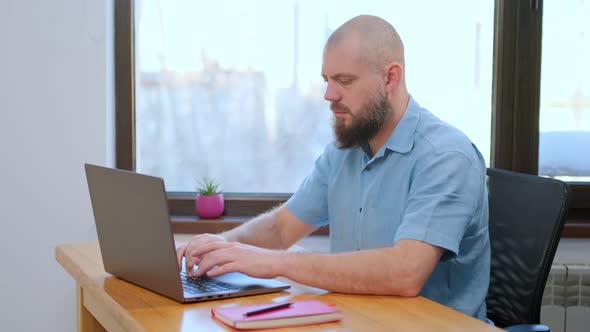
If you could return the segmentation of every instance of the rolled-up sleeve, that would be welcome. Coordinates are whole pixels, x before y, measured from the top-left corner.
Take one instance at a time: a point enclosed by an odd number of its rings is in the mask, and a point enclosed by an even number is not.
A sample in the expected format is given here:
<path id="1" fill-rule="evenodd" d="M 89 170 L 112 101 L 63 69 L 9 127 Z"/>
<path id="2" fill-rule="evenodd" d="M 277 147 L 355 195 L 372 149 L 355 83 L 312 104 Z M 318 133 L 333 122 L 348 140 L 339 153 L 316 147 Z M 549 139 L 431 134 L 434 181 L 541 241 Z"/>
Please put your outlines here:
<path id="1" fill-rule="evenodd" d="M 461 241 L 478 206 L 481 195 L 480 192 L 484 184 L 481 172 L 468 157 L 461 153 L 452 151 L 437 154 L 421 165 L 417 165 L 412 179 L 408 201 L 401 224 L 395 236 L 395 242 L 402 239 L 412 239 L 422 241 L 448 250 L 442 259 L 452 257 L 458 254 Z"/>
<path id="2" fill-rule="evenodd" d="M 332 146 L 330 144 L 316 160 L 312 173 L 306 177 L 294 195 L 285 203 L 285 207 L 300 220 L 309 225 L 324 226 L 328 224 L 328 212 L 327 193 L 330 171 L 329 155 Z"/>

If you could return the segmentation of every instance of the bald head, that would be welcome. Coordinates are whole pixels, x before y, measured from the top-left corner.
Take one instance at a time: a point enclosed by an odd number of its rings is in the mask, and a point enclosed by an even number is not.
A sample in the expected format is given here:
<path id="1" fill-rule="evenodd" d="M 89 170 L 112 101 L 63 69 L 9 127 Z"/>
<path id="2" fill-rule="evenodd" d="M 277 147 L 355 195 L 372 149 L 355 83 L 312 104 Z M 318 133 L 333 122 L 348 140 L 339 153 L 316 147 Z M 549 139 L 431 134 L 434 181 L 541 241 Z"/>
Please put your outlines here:
<path id="1" fill-rule="evenodd" d="M 346 22 L 331 34 L 326 44 L 326 49 L 334 48 L 342 45 L 344 42 L 353 40 L 358 47 L 358 59 L 365 62 L 378 71 L 391 62 L 397 62 L 403 67 L 405 66 L 404 55 L 404 47 L 399 35 L 392 25 L 378 16 L 362 15 L 353 18 Z"/>

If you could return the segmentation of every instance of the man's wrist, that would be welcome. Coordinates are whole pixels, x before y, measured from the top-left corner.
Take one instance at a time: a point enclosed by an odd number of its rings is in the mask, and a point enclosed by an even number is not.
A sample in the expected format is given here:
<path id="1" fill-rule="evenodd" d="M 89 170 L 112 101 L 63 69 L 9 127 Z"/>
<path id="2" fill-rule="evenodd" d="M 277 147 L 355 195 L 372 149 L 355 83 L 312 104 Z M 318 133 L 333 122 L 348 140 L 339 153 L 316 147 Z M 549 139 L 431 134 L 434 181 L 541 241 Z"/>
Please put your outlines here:
<path id="1" fill-rule="evenodd" d="M 228 234 L 228 232 L 223 232 L 225 233 L 216 234 L 220 237 L 225 241 L 228 242 L 237 242 L 236 240 L 232 239 L 231 234 Z"/>
<path id="2" fill-rule="evenodd" d="M 294 278 L 293 273 L 297 268 L 298 256 L 301 254 L 297 252 L 279 251 L 276 264 L 277 270 L 277 276 L 284 277 L 290 279 Z"/>

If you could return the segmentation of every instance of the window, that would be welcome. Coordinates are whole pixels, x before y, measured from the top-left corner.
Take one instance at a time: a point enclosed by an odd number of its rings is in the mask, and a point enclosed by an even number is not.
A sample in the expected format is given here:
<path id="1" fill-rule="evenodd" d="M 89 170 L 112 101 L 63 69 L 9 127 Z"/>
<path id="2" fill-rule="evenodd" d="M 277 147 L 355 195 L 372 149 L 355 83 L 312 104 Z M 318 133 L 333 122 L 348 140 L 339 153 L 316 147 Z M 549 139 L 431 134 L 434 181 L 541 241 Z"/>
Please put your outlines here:
<path id="1" fill-rule="evenodd" d="M 465 0 L 459 3 L 464 9 L 451 15 L 439 15 L 447 5 L 441 2 L 429 2 L 430 10 L 424 11 L 424 3 L 401 0 L 384 2 L 376 1 L 337 0 L 317 2 L 308 1 L 228 0 L 212 2 L 143 0 L 136 2 L 135 20 L 136 42 L 135 54 L 136 104 L 136 171 L 163 177 L 170 192 L 193 192 L 196 181 L 206 175 L 220 180 L 227 193 L 292 193 L 311 170 L 315 160 L 332 138 L 330 105 L 323 99 L 325 87 L 320 75 L 323 45 L 331 33 L 349 18 L 362 13 L 377 14 L 394 23 L 405 42 L 408 86 L 415 99 L 439 116 L 466 132 L 486 156 L 490 156 L 492 58 L 493 38 L 493 2 Z M 438 29 L 425 29 L 426 21 Z"/>
<path id="2" fill-rule="evenodd" d="M 136 56 L 137 171 L 164 177 L 169 191 L 194 191 L 194 182 L 204 176 L 215 177 L 223 184 L 224 191 L 234 193 L 288 193 L 294 191 L 330 139 L 329 115 L 322 97 L 322 82 L 317 61 L 307 55 L 312 54 L 319 58 L 318 46 L 324 41 L 327 27 L 322 17 L 305 6 L 298 6 L 288 1 L 226 1 L 211 2 L 185 1 L 137 1 L 136 22 L 137 39 Z"/>
<path id="3" fill-rule="evenodd" d="M 192 215 L 193 190 L 197 180 L 204 175 L 216 177 L 223 182 L 226 194 L 226 214 L 230 216 L 254 215 L 286 200 L 313 166 L 313 162 L 331 138 L 330 118 L 320 77 L 321 51 L 325 40 L 334 29 L 349 18 L 362 13 L 375 14 L 385 18 L 396 26 L 406 45 L 408 88 L 417 101 L 443 119 L 464 131 L 478 146 L 489 166 L 579 181 L 589 179 L 561 169 L 563 174 L 551 173 L 551 160 L 546 153 L 547 134 L 587 131 L 586 109 L 588 65 L 581 60 L 578 72 L 571 71 L 569 89 L 555 89 L 556 69 L 559 53 L 546 50 L 550 47 L 569 54 L 573 52 L 562 47 L 565 40 L 580 38 L 577 51 L 587 56 L 587 41 L 565 26 L 575 25 L 574 31 L 588 33 L 583 23 L 589 14 L 587 1 L 571 1 L 576 20 L 564 19 L 564 7 L 548 0 L 545 10 L 543 1 L 482 0 L 447 3 L 435 1 L 418 2 L 266 0 L 201 2 L 189 1 L 124 0 L 115 2 L 117 166 L 163 177 L 166 181 L 172 214 Z M 576 236 L 590 236 L 590 183 L 571 182 L 575 202 L 565 233 Z M 551 118 L 560 107 L 582 121 L 556 121 Z M 565 146 L 581 160 L 584 154 L 572 143 Z M 543 28 L 543 59 L 541 67 L 541 39 Z"/>
<path id="4" fill-rule="evenodd" d="M 547 0 L 544 7 L 543 22 L 541 81 L 541 93 L 539 137 L 539 174 L 557 178 L 567 181 L 590 181 L 590 65 L 588 61 L 590 54 L 590 1 L 569 0 L 565 1 Z"/>

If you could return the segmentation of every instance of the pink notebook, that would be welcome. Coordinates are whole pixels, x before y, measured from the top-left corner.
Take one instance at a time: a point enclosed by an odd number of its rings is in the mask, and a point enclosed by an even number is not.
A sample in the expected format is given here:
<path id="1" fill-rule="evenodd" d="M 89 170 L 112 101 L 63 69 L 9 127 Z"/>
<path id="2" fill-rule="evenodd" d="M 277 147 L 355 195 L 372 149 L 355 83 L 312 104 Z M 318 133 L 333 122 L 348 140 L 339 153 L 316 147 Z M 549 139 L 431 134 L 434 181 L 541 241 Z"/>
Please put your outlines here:
<path id="1" fill-rule="evenodd" d="M 229 307 L 225 308 L 221 307 L 211 309 L 211 315 L 222 322 L 234 328 L 242 330 L 247 330 L 267 328 L 307 325 L 341 320 L 342 316 L 340 311 L 334 307 L 327 305 L 322 302 L 316 300 L 295 301 L 291 306 L 276 310 L 251 316 L 244 316 L 245 313 L 273 306 L 281 303 L 269 303 L 257 305 L 233 307 Z"/>

